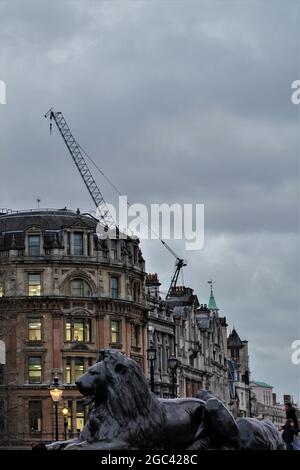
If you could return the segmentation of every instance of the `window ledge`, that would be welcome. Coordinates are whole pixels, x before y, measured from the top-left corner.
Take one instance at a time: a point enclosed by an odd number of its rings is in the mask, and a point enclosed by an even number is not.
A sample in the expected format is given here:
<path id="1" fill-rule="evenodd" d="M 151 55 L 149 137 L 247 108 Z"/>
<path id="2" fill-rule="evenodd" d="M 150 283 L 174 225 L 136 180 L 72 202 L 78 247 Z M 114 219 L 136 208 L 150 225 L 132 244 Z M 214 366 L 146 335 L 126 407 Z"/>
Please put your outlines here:
<path id="1" fill-rule="evenodd" d="M 109 343 L 110 348 L 115 349 L 122 349 L 122 343 Z"/>

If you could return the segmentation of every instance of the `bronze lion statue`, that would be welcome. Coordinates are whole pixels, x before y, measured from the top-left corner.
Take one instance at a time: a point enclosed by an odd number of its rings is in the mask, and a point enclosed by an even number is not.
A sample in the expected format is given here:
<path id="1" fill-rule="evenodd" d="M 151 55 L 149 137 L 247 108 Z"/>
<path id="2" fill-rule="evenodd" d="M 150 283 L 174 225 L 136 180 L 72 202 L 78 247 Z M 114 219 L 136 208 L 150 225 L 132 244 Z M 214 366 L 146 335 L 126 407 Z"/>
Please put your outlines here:
<path id="1" fill-rule="evenodd" d="M 202 419 L 205 402 L 196 398 L 160 400 L 151 392 L 144 373 L 137 363 L 116 350 L 102 350 L 98 360 L 76 383 L 79 390 L 85 398 L 84 403 L 93 405 L 87 422 L 78 439 L 66 441 L 59 441 L 49 445 L 48 449 L 84 450 L 155 449 L 185 449 L 196 442 L 198 438 L 198 430 Z"/>
<path id="2" fill-rule="evenodd" d="M 125 356 L 120 351 L 107 349 L 102 351 L 98 360 L 76 383 L 79 390 L 84 397 L 85 404 L 91 404 L 91 410 L 86 424 L 78 439 L 54 442 L 46 447 L 50 450 L 182 450 L 221 449 L 241 449 L 240 431 L 234 418 L 221 401 L 212 396 L 201 398 L 159 399 L 151 391 L 143 371 L 135 361 Z"/>

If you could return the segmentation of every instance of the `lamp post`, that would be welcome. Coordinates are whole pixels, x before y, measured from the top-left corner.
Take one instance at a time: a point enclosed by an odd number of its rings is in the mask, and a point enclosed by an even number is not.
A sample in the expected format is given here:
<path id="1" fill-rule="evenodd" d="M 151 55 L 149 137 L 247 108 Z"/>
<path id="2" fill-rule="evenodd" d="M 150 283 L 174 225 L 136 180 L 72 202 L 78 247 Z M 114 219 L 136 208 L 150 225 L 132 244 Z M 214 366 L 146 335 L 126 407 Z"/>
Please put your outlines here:
<path id="1" fill-rule="evenodd" d="M 67 440 L 67 428 L 68 424 L 67 419 L 69 412 L 68 408 L 66 407 L 65 406 L 62 410 L 62 414 L 64 418 L 64 439 Z"/>
<path id="2" fill-rule="evenodd" d="M 63 387 L 59 384 L 59 380 L 58 377 L 54 377 L 53 382 L 53 383 L 50 387 L 50 394 L 53 401 L 55 405 L 55 438 L 57 442 L 58 440 L 58 403 L 61 399 L 63 391 Z"/>
<path id="3" fill-rule="evenodd" d="M 175 377 L 176 369 L 178 365 L 178 360 L 173 353 L 169 358 L 168 361 L 169 368 L 171 369 L 172 377 L 172 398 L 174 398 L 176 397 L 175 392 Z"/>
<path id="4" fill-rule="evenodd" d="M 252 401 L 251 394 L 250 378 L 250 374 L 248 369 L 246 370 L 245 371 L 244 378 L 244 382 L 247 387 L 248 385 L 249 402 L 249 416 L 251 419 L 252 415 L 252 406 L 251 399 Z"/>
<path id="5" fill-rule="evenodd" d="M 149 362 L 150 360 L 150 378 L 151 390 L 154 394 L 154 363 L 156 359 L 156 349 L 152 347 L 151 347 L 147 349 L 147 358 Z"/>

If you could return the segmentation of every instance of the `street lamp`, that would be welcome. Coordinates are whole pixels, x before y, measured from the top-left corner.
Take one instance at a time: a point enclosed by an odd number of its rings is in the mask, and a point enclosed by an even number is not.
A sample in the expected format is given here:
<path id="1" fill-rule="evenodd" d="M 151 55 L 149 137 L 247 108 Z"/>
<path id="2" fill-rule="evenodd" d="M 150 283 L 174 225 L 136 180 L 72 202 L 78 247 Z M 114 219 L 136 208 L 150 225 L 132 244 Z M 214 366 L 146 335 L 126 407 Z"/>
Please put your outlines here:
<path id="1" fill-rule="evenodd" d="M 62 410 L 62 414 L 64 418 L 64 439 L 67 440 L 67 428 L 68 424 L 67 419 L 69 412 L 68 408 L 66 407 L 65 406 Z"/>
<path id="2" fill-rule="evenodd" d="M 169 358 L 168 361 L 169 368 L 171 369 L 172 377 L 172 398 L 175 398 L 175 377 L 176 369 L 178 365 L 178 360 L 173 353 Z"/>
<path id="3" fill-rule="evenodd" d="M 251 394 L 250 377 L 249 370 L 245 370 L 245 373 L 243 377 L 245 385 L 248 386 L 249 402 L 249 416 L 251 419 L 252 415 L 251 396 Z"/>
<path id="4" fill-rule="evenodd" d="M 57 442 L 58 440 L 58 403 L 61 399 L 63 391 L 63 387 L 59 384 L 59 378 L 54 376 L 53 383 L 50 387 L 50 394 L 55 405 L 55 436 Z"/>
<path id="5" fill-rule="evenodd" d="M 156 349 L 152 347 L 151 347 L 147 349 L 147 358 L 149 362 L 150 360 L 150 370 L 151 390 L 154 394 L 154 363 L 156 359 Z"/>

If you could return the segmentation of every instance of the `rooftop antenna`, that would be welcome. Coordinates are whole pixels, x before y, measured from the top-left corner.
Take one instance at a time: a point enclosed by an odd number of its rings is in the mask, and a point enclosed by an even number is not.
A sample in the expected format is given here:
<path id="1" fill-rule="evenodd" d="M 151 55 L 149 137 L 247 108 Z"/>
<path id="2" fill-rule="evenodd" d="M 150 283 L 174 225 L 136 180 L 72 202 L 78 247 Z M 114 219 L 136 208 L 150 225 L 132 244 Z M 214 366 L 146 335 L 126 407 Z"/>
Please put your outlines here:
<path id="1" fill-rule="evenodd" d="M 41 199 L 37 198 L 36 200 L 38 204 L 38 210 L 40 206 Z"/>

